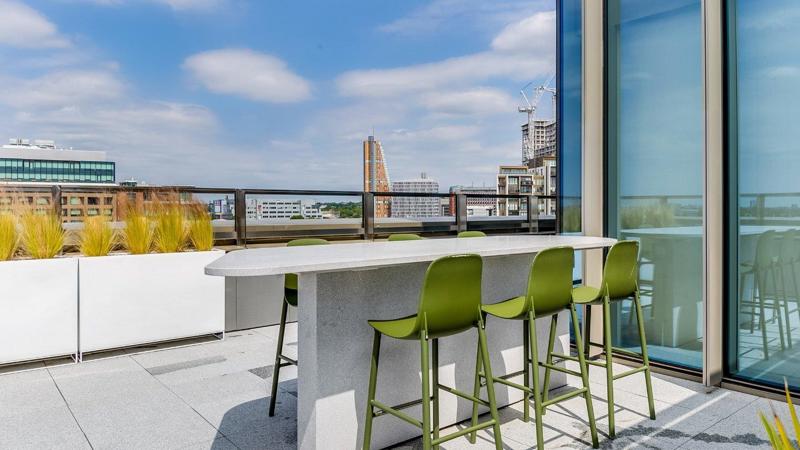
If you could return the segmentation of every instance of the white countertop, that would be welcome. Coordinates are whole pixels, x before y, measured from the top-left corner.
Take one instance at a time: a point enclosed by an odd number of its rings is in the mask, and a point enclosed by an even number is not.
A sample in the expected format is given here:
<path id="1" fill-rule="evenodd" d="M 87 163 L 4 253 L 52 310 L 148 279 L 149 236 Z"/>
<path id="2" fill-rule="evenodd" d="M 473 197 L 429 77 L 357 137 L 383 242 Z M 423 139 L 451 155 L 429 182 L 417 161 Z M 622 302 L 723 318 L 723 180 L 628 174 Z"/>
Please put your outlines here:
<path id="1" fill-rule="evenodd" d="M 324 272 L 370 268 L 420 262 L 429 262 L 443 256 L 467 253 L 479 254 L 484 257 L 536 253 L 547 248 L 558 246 L 572 246 L 577 250 L 609 247 L 617 241 L 610 238 L 580 236 L 550 236 L 513 235 L 478 238 L 454 238 L 391 242 L 364 242 L 336 245 L 281 247 L 239 250 L 231 252 L 206 266 L 205 273 L 209 275 L 238 277 L 276 275 L 288 273 Z"/>

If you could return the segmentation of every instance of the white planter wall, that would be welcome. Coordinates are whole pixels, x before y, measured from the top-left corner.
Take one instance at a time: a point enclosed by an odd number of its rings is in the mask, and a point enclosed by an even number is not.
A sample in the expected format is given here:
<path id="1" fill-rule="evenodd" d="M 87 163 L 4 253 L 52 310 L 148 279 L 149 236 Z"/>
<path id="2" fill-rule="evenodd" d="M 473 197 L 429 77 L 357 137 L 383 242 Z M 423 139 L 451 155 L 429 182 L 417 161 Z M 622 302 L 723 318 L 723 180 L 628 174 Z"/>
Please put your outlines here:
<path id="1" fill-rule="evenodd" d="M 58 258 L 46 260 L 20 260 L 0 262 L 0 332 L 3 336 L 0 347 L 0 364 L 78 354 L 78 258 Z"/>
<path id="2" fill-rule="evenodd" d="M 222 332 L 225 327 L 225 278 L 205 275 L 203 267 L 224 255 L 224 251 L 208 251 L 166 254 L 124 255 L 80 258 L 80 353 L 90 352 Z"/>

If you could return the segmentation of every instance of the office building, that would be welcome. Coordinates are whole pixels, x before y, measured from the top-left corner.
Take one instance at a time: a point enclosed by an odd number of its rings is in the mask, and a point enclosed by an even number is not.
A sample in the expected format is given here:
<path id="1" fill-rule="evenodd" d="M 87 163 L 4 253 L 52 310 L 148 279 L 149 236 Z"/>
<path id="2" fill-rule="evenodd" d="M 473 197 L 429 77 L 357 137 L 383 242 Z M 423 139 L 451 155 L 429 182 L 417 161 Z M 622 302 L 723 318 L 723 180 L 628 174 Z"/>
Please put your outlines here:
<path id="1" fill-rule="evenodd" d="M 40 210 L 53 209 L 51 192 L 30 190 L 26 192 L 15 192 L 14 186 L 45 187 L 59 186 L 61 190 L 60 208 L 63 222 L 81 222 L 85 217 L 96 216 L 103 216 L 114 220 L 118 219 L 117 194 L 103 189 L 109 186 L 115 186 L 115 163 L 106 160 L 106 152 L 68 149 L 57 147 L 55 141 L 20 139 L 14 138 L 0 148 L 0 190 L 5 190 L 3 203 L 7 204 L 14 203 L 33 205 Z M 70 191 L 70 187 L 81 188 Z"/>
<path id="2" fill-rule="evenodd" d="M 9 143 L 0 147 L 0 181 L 17 182 L 62 183 L 104 183 L 113 184 L 115 180 L 115 162 L 106 161 L 106 153 L 101 151 L 89 151 L 58 148 L 53 140 L 46 140 L 10 139 Z"/>
<path id="3" fill-rule="evenodd" d="M 316 202 L 308 200 L 270 199 L 263 199 L 251 198 L 246 200 L 246 213 L 248 219 L 256 219 L 260 220 L 275 219 L 290 219 L 294 218 L 313 219 L 323 219 L 322 214 Z M 235 215 L 235 207 L 232 210 Z"/>
<path id="4" fill-rule="evenodd" d="M 533 194 L 534 176 L 525 165 L 503 165 L 499 167 L 497 177 L 497 188 L 496 193 L 501 195 L 518 194 Z M 496 198 L 496 210 L 498 216 L 513 216 L 527 214 L 527 203 L 518 198 Z"/>
<path id="5" fill-rule="evenodd" d="M 363 141 L 363 188 L 365 192 L 389 192 L 391 189 L 391 185 L 388 168 L 382 146 L 380 141 L 376 140 L 374 136 L 370 135 L 367 140 Z M 391 201 L 389 197 L 383 197 L 375 196 L 375 218 L 386 218 L 391 216 Z"/>
<path id="6" fill-rule="evenodd" d="M 391 217 L 405 217 L 414 218 L 437 217 L 441 212 L 439 197 L 391 197 Z M 437 181 L 427 178 L 427 174 L 421 173 L 420 178 L 414 179 L 396 181 L 392 183 L 392 192 L 438 193 L 439 185 Z"/>

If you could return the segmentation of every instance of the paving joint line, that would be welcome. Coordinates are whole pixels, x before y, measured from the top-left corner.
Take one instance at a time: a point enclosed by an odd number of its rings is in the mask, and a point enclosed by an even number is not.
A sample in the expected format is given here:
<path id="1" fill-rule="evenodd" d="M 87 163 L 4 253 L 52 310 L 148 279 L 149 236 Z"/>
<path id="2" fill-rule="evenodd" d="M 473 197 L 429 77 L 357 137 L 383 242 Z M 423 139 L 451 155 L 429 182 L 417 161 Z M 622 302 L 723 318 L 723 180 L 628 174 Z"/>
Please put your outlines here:
<path id="1" fill-rule="evenodd" d="M 218 435 L 223 437 L 237 449 L 241 450 L 227 435 L 220 430 L 190 404 L 179 395 L 172 390 L 169 386 L 152 374 L 138 361 L 130 355 L 125 355 L 132 360 L 157 382 L 165 388 L 182 403 L 192 410 L 197 415 L 204 421 L 210 425 L 218 434 Z M 216 436 L 213 440 L 217 440 Z"/>
<path id="2" fill-rule="evenodd" d="M 69 403 L 60 388 L 57 382 L 54 378 L 51 372 L 49 367 L 45 365 L 45 369 L 47 372 L 50 379 L 53 383 L 60 395 L 71 416 L 75 422 L 82 434 L 83 434 L 84 438 L 91 449 L 95 449 L 91 441 L 82 426 L 80 422 L 75 415 Z"/>

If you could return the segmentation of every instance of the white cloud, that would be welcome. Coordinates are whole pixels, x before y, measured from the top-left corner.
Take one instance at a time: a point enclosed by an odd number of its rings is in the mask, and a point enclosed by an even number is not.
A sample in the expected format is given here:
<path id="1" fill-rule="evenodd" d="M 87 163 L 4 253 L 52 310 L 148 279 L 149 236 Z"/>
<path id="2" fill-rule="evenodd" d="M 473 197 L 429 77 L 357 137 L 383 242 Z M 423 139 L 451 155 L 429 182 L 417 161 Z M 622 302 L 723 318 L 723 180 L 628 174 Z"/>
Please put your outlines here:
<path id="1" fill-rule="evenodd" d="M 0 89 L 0 102 L 20 108 L 39 108 L 71 106 L 117 99 L 123 94 L 124 86 L 113 74 L 107 71 L 65 70 L 48 73 L 38 78 L 28 79 L 0 78 L 2 82 Z"/>
<path id="2" fill-rule="evenodd" d="M 336 81 L 339 92 L 345 96 L 374 97 L 398 96 L 413 92 L 483 82 L 500 77 L 517 81 L 529 80 L 553 72 L 555 60 L 554 44 L 555 14 L 551 11 L 539 13 L 508 26 L 499 33 L 493 42 L 491 50 L 429 63 L 388 69 L 357 70 L 344 73 Z M 513 37 L 513 33 L 521 33 L 527 36 L 546 37 L 548 32 L 553 35 L 547 40 L 528 45 Z"/>
<path id="3" fill-rule="evenodd" d="M 309 82 L 292 72 L 282 60 L 270 55 L 246 49 L 221 49 L 196 54 L 186 59 L 183 66 L 200 83 L 212 92 L 223 94 L 230 94 L 255 101 L 275 103 L 284 103 L 302 101 L 311 97 L 311 88 Z"/>
<path id="4" fill-rule="evenodd" d="M 177 12 L 186 12 L 190 11 L 199 12 L 208 12 L 218 10 L 227 4 L 229 0 L 144 0 L 151 3 L 165 5 Z M 141 3 L 143 0 L 76 0 L 82 2 L 87 2 L 105 6 L 118 6 L 135 3 Z"/>
<path id="5" fill-rule="evenodd" d="M 555 11 L 548 11 L 537 13 L 518 22 L 513 23 L 505 27 L 493 40 L 491 46 L 495 51 L 518 53 L 526 53 L 534 51 L 547 51 L 555 48 L 556 27 L 556 22 Z"/>
<path id="6" fill-rule="evenodd" d="M 550 1 L 514 0 L 434 0 L 414 10 L 410 14 L 378 27 L 382 32 L 416 36 L 420 34 L 435 32 L 440 32 L 450 25 L 457 26 L 461 29 L 466 27 L 490 30 L 534 13 L 545 5 L 549 5 Z"/>
<path id="7" fill-rule="evenodd" d="M 24 48 L 64 48 L 70 45 L 69 41 L 58 33 L 57 27 L 38 11 L 20 2 L 13 0 L 0 0 L 0 17 L 3 21 L 0 25 L 0 45 Z"/>
<path id="8" fill-rule="evenodd" d="M 214 114 L 205 107 L 182 103 L 151 101 L 139 102 L 123 100 L 106 105 L 86 105 L 56 108 L 45 110 L 19 110 L 0 126 L 0 131 L 9 136 L 28 136 L 54 139 L 59 143 L 77 148 L 106 150 L 110 159 L 116 161 L 119 179 L 130 176 L 158 184 L 211 184 L 202 174 L 215 174 L 214 183 L 224 177 L 232 184 L 237 184 L 231 171 L 244 169 L 244 165 L 235 163 L 241 150 L 217 145 L 216 134 L 218 122 Z M 225 164 L 219 165 L 219 155 L 224 152 Z"/>
<path id="9" fill-rule="evenodd" d="M 800 77 L 800 66 L 795 66 L 787 65 L 785 66 L 778 66 L 768 67 L 763 70 L 764 76 L 770 78 L 786 78 L 796 80 Z"/>
<path id="10" fill-rule="evenodd" d="M 515 107 L 515 101 L 507 92 L 494 88 L 474 88 L 461 91 L 440 91 L 421 94 L 420 99 L 421 105 L 434 112 L 455 115 L 475 115 L 479 116 L 507 112 Z"/>
<path id="11" fill-rule="evenodd" d="M 420 142 L 424 141 L 428 142 L 433 141 L 439 142 L 450 141 L 458 141 L 475 136 L 481 129 L 474 125 L 443 125 L 431 128 L 410 130 L 406 129 L 391 130 L 383 139 L 398 143 L 406 141 Z"/>
<path id="12" fill-rule="evenodd" d="M 195 10 L 206 11 L 216 9 L 224 4 L 224 0 L 157 0 L 158 2 L 166 4 L 176 11 Z"/>

